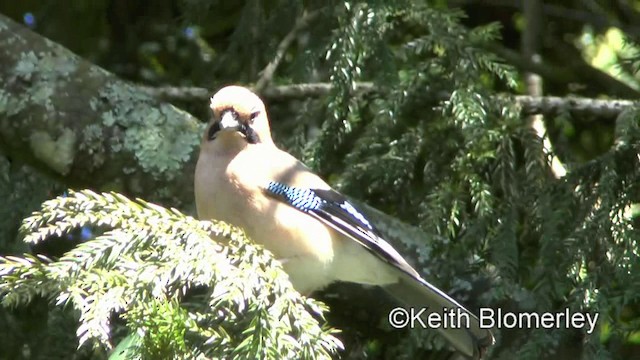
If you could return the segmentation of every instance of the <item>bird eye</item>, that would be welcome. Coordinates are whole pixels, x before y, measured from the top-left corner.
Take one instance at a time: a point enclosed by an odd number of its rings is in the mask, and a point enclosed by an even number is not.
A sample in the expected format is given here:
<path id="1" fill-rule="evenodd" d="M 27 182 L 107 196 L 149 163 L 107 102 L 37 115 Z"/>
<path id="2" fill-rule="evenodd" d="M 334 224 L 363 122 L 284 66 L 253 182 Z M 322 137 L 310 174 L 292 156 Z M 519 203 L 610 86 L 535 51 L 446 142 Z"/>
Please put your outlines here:
<path id="1" fill-rule="evenodd" d="M 260 115 L 260 111 L 255 111 L 250 114 L 250 119 L 252 123 L 254 121 L 256 117 Z"/>

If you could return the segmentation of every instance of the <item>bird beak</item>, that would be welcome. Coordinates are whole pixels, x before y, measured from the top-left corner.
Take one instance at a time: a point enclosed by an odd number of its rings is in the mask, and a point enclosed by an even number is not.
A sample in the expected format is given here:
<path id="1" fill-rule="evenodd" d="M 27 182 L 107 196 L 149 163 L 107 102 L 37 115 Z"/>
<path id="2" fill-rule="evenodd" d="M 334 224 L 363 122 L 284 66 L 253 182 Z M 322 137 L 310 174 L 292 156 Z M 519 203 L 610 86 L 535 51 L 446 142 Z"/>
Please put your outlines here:
<path id="1" fill-rule="evenodd" d="M 235 115 L 233 111 L 227 111 L 222 114 L 222 116 L 220 122 L 220 130 L 238 130 L 242 127 Z"/>

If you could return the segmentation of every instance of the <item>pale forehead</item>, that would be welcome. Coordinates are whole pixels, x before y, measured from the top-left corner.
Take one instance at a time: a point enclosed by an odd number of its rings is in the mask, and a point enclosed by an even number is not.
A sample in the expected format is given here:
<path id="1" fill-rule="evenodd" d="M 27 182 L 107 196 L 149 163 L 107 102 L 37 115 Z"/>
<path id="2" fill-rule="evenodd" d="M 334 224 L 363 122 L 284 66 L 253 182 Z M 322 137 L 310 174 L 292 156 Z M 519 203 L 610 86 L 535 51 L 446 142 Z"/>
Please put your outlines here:
<path id="1" fill-rule="evenodd" d="M 211 106 L 214 110 L 231 107 L 249 111 L 258 110 L 264 107 L 264 106 L 260 98 L 254 93 L 248 89 L 240 86 L 227 86 L 218 91 L 211 99 Z"/>

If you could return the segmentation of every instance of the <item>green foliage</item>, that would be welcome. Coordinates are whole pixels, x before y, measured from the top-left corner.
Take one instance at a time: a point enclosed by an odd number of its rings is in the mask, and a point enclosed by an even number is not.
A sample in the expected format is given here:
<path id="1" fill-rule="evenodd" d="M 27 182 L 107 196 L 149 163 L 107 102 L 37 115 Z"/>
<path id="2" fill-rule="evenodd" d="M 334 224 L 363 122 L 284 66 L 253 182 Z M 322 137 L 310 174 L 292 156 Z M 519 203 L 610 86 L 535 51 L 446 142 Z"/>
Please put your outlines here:
<path id="1" fill-rule="evenodd" d="M 312 314 L 319 316 L 327 309 L 320 303 L 300 296 L 291 286 L 278 263 L 264 250 L 247 242 L 242 233 L 222 223 L 200 222 L 173 209 L 169 210 L 140 200 L 132 201 L 117 193 L 99 194 L 84 190 L 45 202 L 40 211 L 25 219 L 21 230 L 27 243 L 37 244 L 52 236 L 63 237 L 78 227 L 92 227 L 98 235 L 67 252 L 59 259 L 53 260 L 40 255 L 10 256 L 0 258 L 0 294 L 3 306 L 14 307 L 27 304 L 37 297 L 55 300 L 57 305 L 73 308 L 80 321 L 77 331 L 80 346 L 87 344 L 106 351 L 113 347 L 113 328 L 126 324 L 129 333 L 139 334 L 141 339 L 134 348 L 133 358 L 271 358 L 329 358 L 342 344 L 332 335 L 333 330 L 323 327 Z"/>
<path id="2" fill-rule="evenodd" d="M 485 49 L 496 39 L 498 28 L 492 24 L 470 30 L 460 25 L 462 14 L 409 1 L 383 4 L 372 2 L 345 2 L 330 51 L 332 91 L 320 137 L 311 145 L 316 149 L 310 161 L 343 191 L 410 222 L 416 223 L 431 236 L 419 250 L 429 254 L 418 267 L 438 276 L 447 289 L 474 297 L 457 296 L 465 302 L 479 305 L 504 306 L 520 311 L 554 312 L 566 308 L 601 313 L 601 322 L 611 323 L 621 339 L 638 327 L 638 233 L 628 212 L 638 199 L 637 154 L 640 148 L 637 110 L 629 111 L 617 125 L 619 146 L 589 162 L 570 165 L 571 172 L 563 179 L 555 179 L 549 169 L 551 159 L 544 153 L 542 140 L 533 132 L 512 101 L 489 96 L 497 88 L 515 88 L 518 80 L 510 68 Z M 598 334 L 586 335 L 571 331 L 541 331 L 530 329 L 499 344 L 495 354 L 532 360 L 556 354 L 577 335 L 586 338 L 585 357 L 610 357 L 605 345 L 597 341 Z M 353 96 L 354 82 L 373 81 L 378 92 L 361 97 Z M 404 343 L 389 345 L 386 353 L 419 354 L 417 348 Z M 632 313 L 631 319 L 621 319 L 620 313 Z M 384 42 L 386 47 L 375 46 L 376 42 Z"/>
<path id="3" fill-rule="evenodd" d="M 106 21 L 93 21 L 80 32 L 69 14 L 83 13 L 82 19 L 102 19 L 108 2 L 97 0 L 94 7 L 74 7 L 71 12 L 49 0 L 34 15 L 48 14 L 37 30 L 54 39 L 74 39 L 64 44 L 129 80 L 155 85 L 218 87 L 228 83 L 254 84 L 302 12 L 318 12 L 319 16 L 300 32 L 283 57 L 272 82 L 276 84 L 332 83 L 328 96 L 301 100 L 266 99 L 277 143 L 307 162 L 344 193 L 415 226 L 414 233 L 385 228 L 417 253 L 415 265 L 425 276 L 470 307 L 500 307 L 516 311 L 556 312 L 566 308 L 600 313 L 599 329 L 593 334 L 569 330 L 500 330 L 491 358 L 625 358 L 624 348 L 636 341 L 640 327 L 639 191 L 640 113 L 634 107 L 613 120 L 565 113 L 545 118 L 556 154 L 546 154 L 542 142 L 513 101 L 503 94 L 526 88 L 521 78 L 490 50 L 498 46 L 518 53 L 524 25 L 520 9 L 479 1 L 458 1 L 468 12 L 448 8 L 446 1 L 399 0 L 308 1 L 282 0 L 223 1 L 188 0 L 154 2 L 154 12 L 136 2 L 121 2 Z M 209 354 L 215 349 L 226 358 L 246 354 L 270 356 L 296 348 L 301 358 L 318 349 L 328 355 L 337 343 L 317 328 L 311 338 L 283 336 L 302 333 L 299 322 L 273 314 L 314 306 L 278 282 L 270 267 L 258 266 L 264 254 L 237 235 L 224 251 L 205 237 L 210 228 L 233 238 L 235 232 L 139 203 L 130 203 L 115 195 L 100 197 L 79 193 L 98 207 L 46 212 L 56 224 L 50 228 L 47 216 L 31 221 L 30 241 L 68 232 L 86 224 L 96 225 L 99 236 L 53 261 L 37 257 L 7 258 L 3 268 L 16 267 L 5 302 L 13 303 L 52 296 L 68 304 L 84 325 L 78 335 L 103 349 L 124 337 L 109 314 L 120 313 L 129 335 L 121 347 L 152 357 Z M 555 75 L 545 77 L 545 94 L 608 97 L 635 93 L 609 84 L 616 78 L 635 86 L 639 60 L 633 30 L 617 7 L 634 2 L 600 2 L 586 10 L 577 2 L 551 6 L 547 19 L 555 18 L 539 37 L 544 40 L 542 69 Z M 344 340 L 349 357 L 438 358 L 439 344 L 421 333 L 364 335 L 350 316 L 346 321 L 358 335 Z M 602 47 L 610 30 L 557 16 L 562 9 L 620 25 L 605 68 L 617 71 L 606 81 L 581 67 L 582 56 Z M 14 235 L 10 224 L 34 206 L 18 178 L 0 178 L 0 190 L 8 205 L 0 209 L 3 233 Z M 559 155 L 570 172 L 557 180 L 550 170 L 550 155 Z M 158 134 L 136 133 L 152 157 Z M 209 116 L 203 103 L 183 104 L 203 119 Z M 361 95 L 356 89 L 363 83 L 373 83 L 373 91 Z M 251 290 L 266 288 L 274 294 L 290 294 L 281 299 Z M 225 309 L 225 322 L 220 320 L 209 308 Z M 127 111 L 109 119 L 126 125 Z M 570 47 L 588 35 L 597 42 Z M 51 333 L 64 331 L 50 318 Z M 233 292 L 215 293 L 221 283 Z M 90 215 L 106 205 L 114 207 L 97 215 Z M 303 328 L 314 328 L 307 315 Z M 185 287 L 206 290 L 183 293 Z M 185 26 L 194 32 L 185 36 Z"/>

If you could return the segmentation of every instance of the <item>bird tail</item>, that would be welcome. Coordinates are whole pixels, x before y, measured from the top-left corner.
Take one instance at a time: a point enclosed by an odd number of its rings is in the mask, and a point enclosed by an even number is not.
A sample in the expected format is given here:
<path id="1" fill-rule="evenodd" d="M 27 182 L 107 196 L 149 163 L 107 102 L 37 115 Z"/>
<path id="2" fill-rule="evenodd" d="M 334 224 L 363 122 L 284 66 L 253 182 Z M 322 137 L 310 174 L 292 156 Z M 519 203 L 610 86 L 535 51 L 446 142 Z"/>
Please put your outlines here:
<path id="1" fill-rule="evenodd" d="M 454 346 L 457 351 L 468 359 L 480 359 L 486 351 L 494 342 L 494 337 L 489 329 L 481 328 L 479 319 L 472 313 L 446 294 L 423 279 L 403 272 L 399 282 L 383 287 L 394 297 L 407 306 L 414 308 L 416 312 L 426 307 L 427 309 L 419 316 L 426 323 L 426 317 L 431 313 L 438 313 L 444 318 L 446 313 L 453 312 L 455 320 L 445 324 L 442 320 L 440 325 L 449 325 L 447 326 L 440 326 L 436 329 Z"/>

